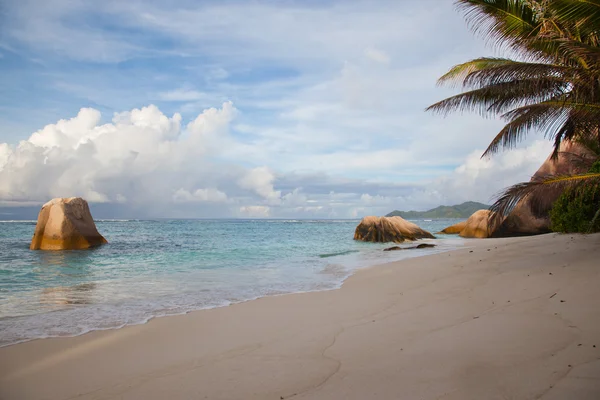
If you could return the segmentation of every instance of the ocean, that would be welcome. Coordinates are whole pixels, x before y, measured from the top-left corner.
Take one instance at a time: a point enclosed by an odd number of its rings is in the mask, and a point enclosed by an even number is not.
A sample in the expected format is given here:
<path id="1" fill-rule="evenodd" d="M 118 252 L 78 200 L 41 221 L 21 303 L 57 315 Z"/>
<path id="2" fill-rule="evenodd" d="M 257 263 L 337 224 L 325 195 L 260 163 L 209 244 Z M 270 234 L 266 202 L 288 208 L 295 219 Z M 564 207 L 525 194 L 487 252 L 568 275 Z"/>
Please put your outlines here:
<path id="1" fill-rule="evenodd" d="M 334 289 L 339 287 L 356 269 L 397 260 L 454 249 L 461 246 L 462 240 L 456 236 L 438 235 L 435 248 L 386 252 L 381 250 L 394 244 L 378 244 L 353 241 L 353 236 L 358 220 L 98 220 L 97 227 L 110 244 L 88 250 L 48 252 L 28 250 L 36 221 L 0 221 L 0 347 L 37 338 L 78 335 L 94 330 L 119 328 L 126 325 L 144 323 L 155 317 L 185 313 L 195 310 L 225 306 L 265 296 Z M 453 219 L 412 221 L 433 233 L 458 221 Z"/>

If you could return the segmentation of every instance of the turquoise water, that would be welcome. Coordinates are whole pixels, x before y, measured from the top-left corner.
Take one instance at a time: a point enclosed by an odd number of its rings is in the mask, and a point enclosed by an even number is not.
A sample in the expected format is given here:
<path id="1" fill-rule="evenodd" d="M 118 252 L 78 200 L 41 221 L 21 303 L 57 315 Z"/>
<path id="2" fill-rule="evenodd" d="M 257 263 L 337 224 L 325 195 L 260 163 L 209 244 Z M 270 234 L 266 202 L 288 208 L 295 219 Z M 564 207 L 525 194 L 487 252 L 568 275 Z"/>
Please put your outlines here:
<path id="1" fill-rule="evenodd" d="M 92 330 L 107 329 L 145 322 L 154 317 L 188 312 L 193 310 L 223 306 L 264 296 L 337 288 L 356 268 L 452 249 L 461 245 L 461 238 L 441 235 L 436 241 L 437 248 L 395 252 L 382 252 L 391 245 L 357 242 L 351 239 L 358 221 L 340 220 L 157 220 L 151 221 L 131 220 L 109 221 L 97 221 L 98 230 L 108 239 L 110 244 L 89 250 L 49 252 L 29 250 L 28 246 L 35 227 L 35 221 L 0 221 L 0 346 L 41 337 L 78 335 Z M 414 221 L 424 229 L 435 232 L 457 221 L 453 220 Z"/>

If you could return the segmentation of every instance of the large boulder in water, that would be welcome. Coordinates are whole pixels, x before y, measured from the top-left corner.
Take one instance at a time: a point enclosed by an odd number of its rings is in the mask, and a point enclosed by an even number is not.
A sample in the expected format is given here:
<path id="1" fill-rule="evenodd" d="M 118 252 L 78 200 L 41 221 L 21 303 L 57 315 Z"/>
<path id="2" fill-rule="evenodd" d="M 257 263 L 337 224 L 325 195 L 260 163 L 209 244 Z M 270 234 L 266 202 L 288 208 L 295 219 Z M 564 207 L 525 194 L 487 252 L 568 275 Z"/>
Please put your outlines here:
<path id="1" fill-rule="evenodd" d="M 554 202 L 562 192 L 561 188 L 538 194 L 534 193 L 517 204 L 513 210 L 493 232 L 491 237 L 504 237 L 521 236 L 541 234 L 550 232 L 550 222 L 549 213 Z M 582 173 L 587 171 L 585 163 L 574 161 L 590 157 L 590 152 L 584 147 L 576 143 L 566 141 L 561 144 L 558 157 L 554 160 L 550 155 L 533 176 L 531 180 L 541 179 L 550 175 L 562 175 Z M 542 205 L 534 209 L 531 205 L 535 203 Z"/>
<path id="2" fill-rule="evenodd" d="M 31 250 L 59 250 L 84 249 L 107 243 L 106 239 L 98 232 L 90 212 L 88 204 L 84 199 L 76 197 L 70 198 L 56 198 L 43 205 L 38 217 L 37 223 L 30 247 Z"/>
<path id="3" fill-rule="evenodd" d="M 424 238 L 435 238 L 432 234 L 422 229 L 415 224 L 405 220 L 399 216 L 389 217 L 385 217 L 367 216 L 362 219 L 355 231 L 354 240 L 358 240 L 370 242 L 391 242 L 400 243 L 410 239 L 411 241 Z"/>
<path id="4" fill-rule="evenodd" d="M 459 236 L 466 238 L 487 238 L 491 237 L 492 232 L 489 221 L 491 216 L 494 215 L 488 210 L 478 210 L 468 218 L 463 229 L 462 229 Z"/>

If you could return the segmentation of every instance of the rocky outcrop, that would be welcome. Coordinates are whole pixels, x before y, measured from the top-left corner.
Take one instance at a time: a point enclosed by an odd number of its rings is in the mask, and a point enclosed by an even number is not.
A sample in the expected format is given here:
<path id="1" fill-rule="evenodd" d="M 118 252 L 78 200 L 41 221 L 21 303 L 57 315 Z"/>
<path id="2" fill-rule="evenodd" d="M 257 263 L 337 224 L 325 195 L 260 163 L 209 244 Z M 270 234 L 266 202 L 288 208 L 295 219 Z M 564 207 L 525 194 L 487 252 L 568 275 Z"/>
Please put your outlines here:
<path id="1" fill-rule="evenodd" d="M 496 238 L 503 237 L 527 236 L 547 233 L 551 232 L 550 225 L 549 209 L 536 213 L 531 209 L 531 199 L 526 199 L 516 205 L 514 209 L 494 231 L 491 236 Z M 551 202 L 557 199 L 560 194 L 559 192 L 551 199 L 547 200 Z"/>
<path id="2" fill-rule="evenodd" d="M 458 223 L 450 226 L 442 230 L 440 233 L 447 234 L 458 234 L 465 228 L 466 224 L 467 221 L 462 221 Z"/>
<path id="3" fill-rule="evenodd" d="M 400 243 L 409 240 L 411 241 L 424 238 L 435 238 L 432 234 L 422 229 L 415 224 L 397 216 L 391 217 L 383 217 L 369 216 L 362 219 L 355 231 L 354 240 L 358 240 L 370 242 L 391 242 Z"/>
<path id="4" fill-rule="evenodd" d="M 542 194 L 533 194 L 529 197 L 522 200 L 494 231 L 491 237 L 504 237 L 521 236 L 541 234 L 550 232 L 550 222 L 549 213 L 553 203 L 560 195 L 562 191 L 558 189 L 550 192 L 546 191 Z M 561 175 L 581 173 L 588 171 L 583 163 L 577 161 L 589 156 L 589 151 L 579 144 L 570 142 L 563 142 L 559 149 L 559 156 L 555 161 L 550 156 L 534 174 L 532 180 L 543 178 L 549 175 Z M 543 205 L 534 211 L 530 206 L 534 203 L 539 203 Z"/>
<path id="5" fill-rule="evenodd" d="M 72 198 L 56 198 L 43 205 L 40 211 L 35 231 L 30 246 L 30 250 L 61 250 L 84 249 L 107 243 L 106 239 L 98 232 L 90 212 L 87 201 L 81 198 L 74 197 Z"/>
<path id="6" fill-rule="evenodd" d="M 490 217 L 493 215 L 489 210 L 479 210 L 469 217 L 465 222 L 465 226 L 459 234 L 461 237 L 468 238 L 487 238 L 491 237 L 492 229 L 490 229 L 489 222 Z"/>

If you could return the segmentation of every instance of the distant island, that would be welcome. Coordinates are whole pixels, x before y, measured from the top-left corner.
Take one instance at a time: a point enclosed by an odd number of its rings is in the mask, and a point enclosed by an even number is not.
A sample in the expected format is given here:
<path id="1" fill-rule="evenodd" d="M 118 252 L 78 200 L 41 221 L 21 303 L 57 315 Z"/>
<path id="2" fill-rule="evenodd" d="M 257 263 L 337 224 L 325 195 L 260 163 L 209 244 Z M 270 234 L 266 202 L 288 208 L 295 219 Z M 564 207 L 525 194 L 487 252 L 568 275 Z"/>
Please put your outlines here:
<path id="1" fill-rule="evenodd" d="M 401 211 L 395 210 L 385 216 L 387 217 L 399 216 L 405 219 L 438 218 L 468 218 L 475 212 L 482 209 L 487 209 L 491 206 L 482 203 L 469 201 L 458 205 L 448 206 L 440 206 L 430 210 L 421 212 L 417 211 Z"/>

